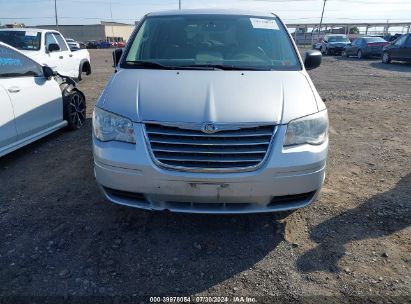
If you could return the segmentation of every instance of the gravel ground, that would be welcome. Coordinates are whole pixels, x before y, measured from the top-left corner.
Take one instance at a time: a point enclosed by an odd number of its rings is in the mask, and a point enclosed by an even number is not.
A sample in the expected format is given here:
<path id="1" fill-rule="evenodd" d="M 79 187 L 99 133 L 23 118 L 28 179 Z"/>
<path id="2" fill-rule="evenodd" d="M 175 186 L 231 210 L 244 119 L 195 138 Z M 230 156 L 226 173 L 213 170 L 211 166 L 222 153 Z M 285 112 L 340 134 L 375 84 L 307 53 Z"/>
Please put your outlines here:
<path id="1" fill-rule="evenodd" d="M 173 295 L 276 296 L 281 298 L 257 298 L 262 301 L 302 299 L 316 301 L 320 295 L 339 301 L 351 299 L 402 302 L 409 301 L 411 293 L 411 212 L 411 64 L 382 65 L 378 60 L 360 60 L 326 57 L 321 67 L 311 72 L 312 78 L 328 107 L 331 124 L 331 144 L 326 182 L 317 202 L 281 220 L 274 214 L 238 216 L 206 216 L 148 212 L 109 204 L 101 196 L 94 181 L 91 145 L 91 122 L 89 117 L 86 128 L 76 132 L 61 131 L 0 159 L 0 296 L 104 296 L 109 295 L 142 297 L 141 302 L 149 302 L 146 296 Z M 88 116 L 112 72 L 110 51 L 92 49 L 93 74 L 82 82 L 81 86 L 88 99 Z"/>

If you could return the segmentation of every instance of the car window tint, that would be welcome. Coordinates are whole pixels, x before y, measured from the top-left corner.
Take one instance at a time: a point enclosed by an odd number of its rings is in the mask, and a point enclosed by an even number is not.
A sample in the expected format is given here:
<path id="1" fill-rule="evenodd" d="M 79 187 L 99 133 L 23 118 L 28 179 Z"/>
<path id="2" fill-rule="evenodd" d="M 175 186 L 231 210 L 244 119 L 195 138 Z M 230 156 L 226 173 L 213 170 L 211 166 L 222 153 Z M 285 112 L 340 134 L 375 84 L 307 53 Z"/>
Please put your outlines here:
<path id="1" fill-rule="evenodd" d="M 25 77 L 32 76 L 34 77 L 43 75 L 42 68 L 39 64 L 19 53 L 11 49 L 4 46 L 0 45 L 0 77 Z"/>
<path id="2" fill-rule="evenodd" d="M 68 49 L 68 48 L 63 38 L 60 34 L 54 33 L 54 36 L 56 39 L 60 48 L 60 51 L 67 51 Z"/>
<path id="3" fill-rule="evenodd" d="M 1 41 L 17 49 L 23 50 L 36 51 L 40 49 L 41 34 L 40 32 L 19 30 L 18 31 L 10 30 L 8 31 L 3 29 L 0 33 L 0 41 Z"/>

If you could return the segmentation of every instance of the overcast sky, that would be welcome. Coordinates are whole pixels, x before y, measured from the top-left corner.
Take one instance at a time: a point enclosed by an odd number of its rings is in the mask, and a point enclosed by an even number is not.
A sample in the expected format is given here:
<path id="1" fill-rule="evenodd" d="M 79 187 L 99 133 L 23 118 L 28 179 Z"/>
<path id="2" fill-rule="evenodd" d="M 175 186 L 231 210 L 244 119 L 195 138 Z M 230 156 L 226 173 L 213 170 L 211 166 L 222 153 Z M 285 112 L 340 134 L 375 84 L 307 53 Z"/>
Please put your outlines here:
<path id="1" fill-rule="evenodd" d="M 336 22 L 385 21 L 389 20 L 393 22 L 411 21 L 411 0 L 327 0 L 324 22 Z M 258 11 L 268 11 L 276 13 L 288 23 L 301 23 L 318 22 L 321 15 L 323 0 L 210 0 L 182 0 L 183 8 L 231 8 L 250 9 Z M 22 22 L 27 25 L 48 24 L 54 24 L 54 0 L 0 0 L 0 20 L 1 24 L 17 22 Z M 110 7 L 110 0 L 57 0 L 59 24 L 83 24 L 98 23 L 102 20 L 111 20 Z M 148 12 L 162 10 L 174 9 L 178 8 L 178 0 L 111 0 L 113 21 L 133 23 Z"/>

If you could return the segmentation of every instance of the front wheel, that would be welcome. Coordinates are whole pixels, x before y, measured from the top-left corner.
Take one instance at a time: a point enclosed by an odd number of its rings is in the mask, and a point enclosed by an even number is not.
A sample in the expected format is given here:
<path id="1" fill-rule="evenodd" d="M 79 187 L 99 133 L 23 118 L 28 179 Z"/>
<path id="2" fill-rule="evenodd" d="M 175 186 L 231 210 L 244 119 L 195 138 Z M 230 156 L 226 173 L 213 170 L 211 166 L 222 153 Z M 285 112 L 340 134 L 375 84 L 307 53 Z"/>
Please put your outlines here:
<path id="1" fill-rule="evenodd" d="M 391 63 L 391 59 L 388 53 L 389 52 L 384 52 L 382 57 L 382 61 L 384 64 L 388 64 Z"/>
<path id="2" fill-rule="evenodd" d="M 343 50 L 341 56 L 344 58 L 348 58 L 348 55 L 345 50 Z"/>
<path id="3" fill-rule="evenodd" d="M 64 100 L 64 118 L 68 123 L 68 129 L 72 130 L 76 130 L 81 128 L 85 124 L 86 116 L 86 103 L 84 95 L 78 91 L 74 90 L 65 95 Z"/>
<path id="4" fill-rule="evenodd" d="M 359 59 L 363 59 L 364 56 L 363 55 L 362 50 L 359 50 L 357 53 L 357 58 Z"/>

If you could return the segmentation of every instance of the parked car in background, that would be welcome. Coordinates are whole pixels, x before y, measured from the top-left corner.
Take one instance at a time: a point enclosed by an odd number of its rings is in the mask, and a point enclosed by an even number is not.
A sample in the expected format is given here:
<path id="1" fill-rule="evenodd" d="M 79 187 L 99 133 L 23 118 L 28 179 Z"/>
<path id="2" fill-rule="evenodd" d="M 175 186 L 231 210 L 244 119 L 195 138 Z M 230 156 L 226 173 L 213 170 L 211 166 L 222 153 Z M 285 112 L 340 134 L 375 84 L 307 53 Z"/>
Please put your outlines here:
<path id="1" fill-rule="evenodd" d="M 95 49 L 99 48 L 99 42 L 98 42 L 94 40 L 89 40 L 91 41 L 86 41 L 85 44 L 87 49 Z"/>
<path id="2" fill-rule="evenodd" d="M 70 48 L 70 49 L 74 50 L 72 49 L 80 49 L 80 44 L 76 41 L 75 40 L 70 38 L 67 38 L 65 39 Z"/>
<path id="3" fill-rule="evenodd" d="M 27 56 L 33 59 L 42 65 L 46 65 L 50 67 L 61 75 L 76 78 L 81 80 L 83 72 L 88 76 L 91 72 L 90 56 L 87 50 L 80 50 L 72 51 L 64 38 L 58 31 L 44 29 L 30 28 L 9 28 L 5 29 L 0 29 L 0 41 L 5 43 L 19 50 Z"/>
<path id="4" fill-rule="evenodd" d="M 319 42 L 314 43 L 312 47 L 313 47 L 314 50 L 321 50 L 322 42 L 323 41 L 319 41 Z"/>
<path id="5" fill-rule="evenodd" d="M 333 34 L 329 35 L 326 35 L 322 40 L 320 49 L 322 54 L 327 55 L 340 55 L 344 49 L 346 45 L 350 43 L 350 41 L 347 36 L 348 35 L 340 34 Z"/>
<path id="6" fill-rule="evenodd" d="M 116 71 L 98 101 L 93 113 L 93 148 L 96 179 L 106 197 L 112 202 L 143 209 L 198 213 L 250 213 L 292 210 L 306 206 L 314 201 L 324 181 L 328 146 L 328 119 L 326 107 L 316 90 L 306 70 L 319 67 L 322 57 L 319 51 L 307 51 L 304 63 L 283 22 L 276 15 L 234 10 L 185 10 L 147 14 L 141 22 L 128 43 L 131 47 L 114 51 Z"/>
<path id="7" fill-rule="evenodd" d="M 107 41 L 101 41 L 91 40 L 86 42 L 86 47 L 89 49 L 104 49 L 109 48 L 111 47 L 111 43 Z"/>
<path id="8" fill-rule="evenodd" d="M 107 41 L 100 41 L 98 47 L 96 48 L 104 49 L 111 48 L 111 43 Z"/>
<path id="9" fill-rule="evenodd" d="M 356 56 L 359 60 L 367 57 L 380 57 L 382 53 L 383 47 L 390 43 L 382 38 L 378 37 L 363 37 L 355 40 L 351 43 L 347 45 L 343 51 L 342 55 L 343 57 Z"/>
<path id="10" fill-rule="evenodd" d="M 125 42 L 112 42 L 111 45 L 113 48 L 124 48 L 126 44 Z"/>
<path id="11" fill-rule="evenodd" d="M 403 35 L 398 33 L 393 35 L 390 34 L 383 37 L 384 39 L 385 40 L 389 42 L 395 41 L 397 39 Z"/>
<path id="12" fill-rule="evenodd" d="M 411 62 L 411 34 L 405 34 L 407 35 L 403 35 L 399 38 L 390 44 L 385 46 L 383 49 L 382 60 L 382 62 L 387 64 L 391 62 L 392 60 L 399 61 L 404 61 Z"/>
<path id="13" fill-rule="evenodd" d="M 84 125 L 86 104 L 84 94 L 76 87 L 76 83 L 69 78 L 58 75 L 50 67 L 42 66 L 16 49 L 0 42 L 0 157 L 43 137 L 59 129 L 67 126 L 71 129 L 79 129 Z"/>

